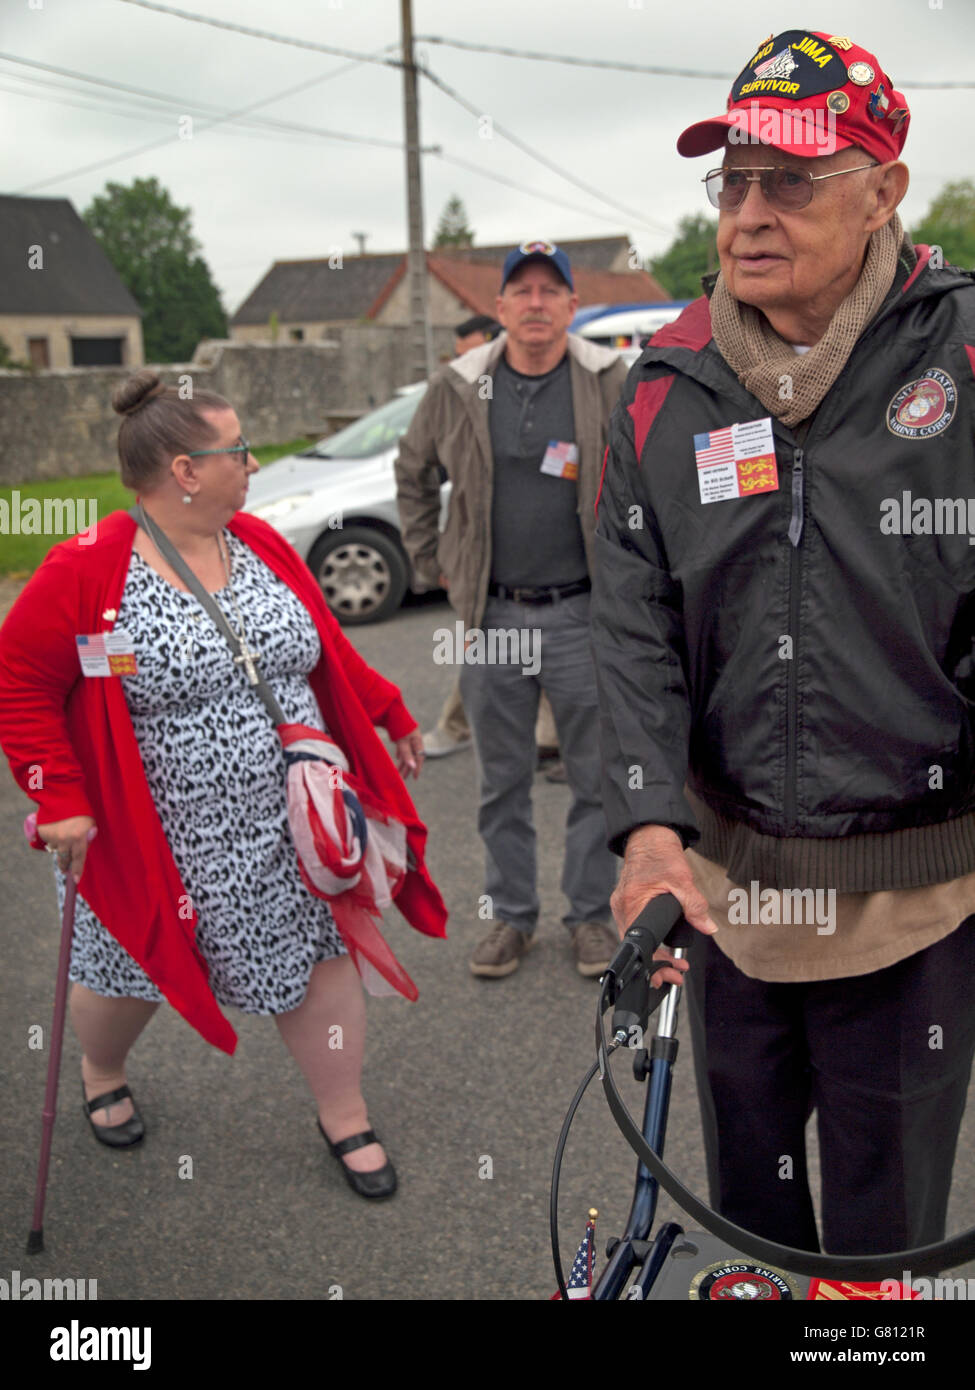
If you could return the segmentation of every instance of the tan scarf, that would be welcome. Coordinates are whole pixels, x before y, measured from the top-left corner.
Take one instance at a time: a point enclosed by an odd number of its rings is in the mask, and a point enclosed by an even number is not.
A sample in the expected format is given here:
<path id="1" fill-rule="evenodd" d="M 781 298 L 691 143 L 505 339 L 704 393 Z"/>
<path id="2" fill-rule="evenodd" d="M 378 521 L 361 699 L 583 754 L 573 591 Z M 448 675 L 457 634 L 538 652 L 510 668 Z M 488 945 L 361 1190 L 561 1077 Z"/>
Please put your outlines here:
<path id="1" fill-rule="evenodd" d="M 841 372 L 857 340 L 876 313 L 893 284 L 904 232 L 897 213 L 871 236 L 862 273 L 854 287 L 835 312 L 824 336 L 802 356 L 778 335 L 761 312 L 735 299 L 719 273 L 710 302 L 713 336 L 718 349 L 745 388 L 760 400 L 772 415 L 791 427 L 811 416 Z"/>

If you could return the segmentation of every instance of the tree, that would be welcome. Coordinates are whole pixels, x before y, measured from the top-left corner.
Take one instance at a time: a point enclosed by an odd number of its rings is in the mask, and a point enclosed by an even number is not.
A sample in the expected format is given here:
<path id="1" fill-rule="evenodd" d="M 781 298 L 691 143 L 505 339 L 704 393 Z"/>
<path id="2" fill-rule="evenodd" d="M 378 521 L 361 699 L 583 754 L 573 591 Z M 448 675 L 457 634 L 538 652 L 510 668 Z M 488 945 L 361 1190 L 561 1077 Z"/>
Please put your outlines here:
<path id="1" fill-rule="evenodd" d="M 187 361 L 203 337 L 226 337 L 227 318 L 205 260 L 198 254 L 201 248 L 192 233 L 190 209 L 177 207 L 154 177 L 135 180 L 131 187 L 109 182 L 103 195 L 95 196 L 82 216 L 143 311 L 143 332 L 146 359 L 150 362 Z"/>
<path id="2" fill-rule="evenodd" d="M 944 261 L 966 270 L 975 269 L 975 182 L 968 179 L 946 184 L 939 195 L 932 202 L 921 224 L 910 233 L 915 243 L 941 246 Z"/>
<path id="3" fill-rule="evenodd" d="M 433 249 L 450 248 L 468 248 L 473 246 L 474 233 L 467 225 L 467 215 L 462 200 L 456 195 L 452 195 L 448 200 L 439 221 L 433 244 Z"/>
<path id="4" fill-rule="evenodd" d="M 678 234 L 666 252 L 651 263 L 652 274 L 674 299 L 695 299 L 702 293 L 701 277 L 718 269 L 715 239 L 718 222 L 699 213 L 683 217 L 678 224 Z"/>
<path id="5" fill-rule="evenodd" d="M 31 370 L 31 364 L 26 362 L 20 361 L 13 358 L 9 344 L 4 338 L 0 337 L 0 369 L 27 371 Z"/>

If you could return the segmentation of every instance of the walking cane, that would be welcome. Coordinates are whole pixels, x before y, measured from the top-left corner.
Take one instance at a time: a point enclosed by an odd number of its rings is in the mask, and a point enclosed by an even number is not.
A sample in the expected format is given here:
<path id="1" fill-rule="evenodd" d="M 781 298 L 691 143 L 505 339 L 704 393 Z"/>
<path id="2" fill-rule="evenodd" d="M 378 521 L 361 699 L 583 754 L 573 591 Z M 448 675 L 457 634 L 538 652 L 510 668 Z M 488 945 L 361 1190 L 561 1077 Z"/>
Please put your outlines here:
<path id="1" fill-rule="evenodd" d="M 44 1103 L 41 1145 L 35 1191 L 32 1225 L 27 1242 L 27 1254 L 35 1254 L 43 1251 L 43 1217 L 56 1106 L 67 996 L 68 977 L 74 921 L 77 886 L 73 874 L 69 872 L 66 878 L 60 945 L 51 1033 L 51 1043 Z M 32 841 L 36 833 L 36 813 L 31 813 L 24 821 L 24 834 Z"/>

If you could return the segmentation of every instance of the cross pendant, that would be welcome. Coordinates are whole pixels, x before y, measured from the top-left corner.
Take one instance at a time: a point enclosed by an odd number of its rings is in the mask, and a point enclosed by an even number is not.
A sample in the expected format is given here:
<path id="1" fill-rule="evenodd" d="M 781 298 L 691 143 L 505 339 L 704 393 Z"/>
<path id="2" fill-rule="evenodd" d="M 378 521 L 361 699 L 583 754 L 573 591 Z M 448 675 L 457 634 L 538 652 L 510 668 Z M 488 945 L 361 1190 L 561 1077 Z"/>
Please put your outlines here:
<path id="1" fill-rule="evenodd" d="M 239 655 L 234 658 L 235 664 L 243 664 L 249 684 L 254 687 L 258 684 L 259 678 L 255 663 L 261 659 L 259 653 L 250 650 L 247 645 L 246 640 L 242 639 L 240 643 Z"/>

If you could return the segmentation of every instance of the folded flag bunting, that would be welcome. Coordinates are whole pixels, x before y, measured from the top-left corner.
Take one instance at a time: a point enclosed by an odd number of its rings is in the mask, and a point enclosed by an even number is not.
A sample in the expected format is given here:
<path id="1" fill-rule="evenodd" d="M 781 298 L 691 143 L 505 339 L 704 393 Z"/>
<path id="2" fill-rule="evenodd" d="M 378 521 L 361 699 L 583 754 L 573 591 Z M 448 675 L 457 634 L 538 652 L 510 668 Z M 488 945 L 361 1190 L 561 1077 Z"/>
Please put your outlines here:
<path id="1" fill-rule="evenodd" d="M 374 996 L 398 994 L 415 1001 L 419 991 L 384 939 L 379 926 L 382 910 L 391 905 L 409 867 L 405 825 L 387 815 L 362 783 L 352 775 L 343 750 L 324 732 L 299 724 L 278 725 L 286 762 L 288 819 L 297 850 L 302 879 L 309 891 L 328 902 L 337 928 L 367 991 Z"/>

